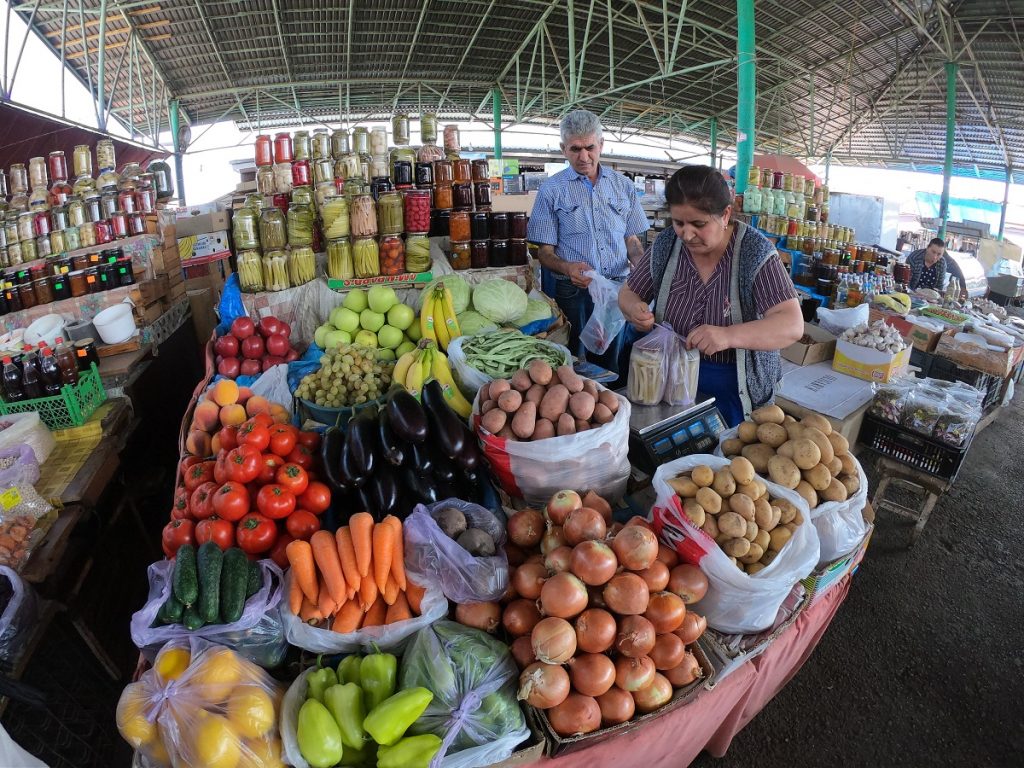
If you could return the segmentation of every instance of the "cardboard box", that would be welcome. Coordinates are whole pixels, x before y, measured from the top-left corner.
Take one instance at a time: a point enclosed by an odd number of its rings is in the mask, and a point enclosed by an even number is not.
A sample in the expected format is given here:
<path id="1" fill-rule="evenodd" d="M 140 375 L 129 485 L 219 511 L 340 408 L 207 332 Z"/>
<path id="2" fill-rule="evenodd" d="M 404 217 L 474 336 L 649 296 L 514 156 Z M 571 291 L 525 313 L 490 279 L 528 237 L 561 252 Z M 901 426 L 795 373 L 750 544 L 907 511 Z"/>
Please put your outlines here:
<path id="1" fill-rule="evenodd" d="M 230 211 L 219 211 L 215 212 L 191 216 L 178 217 L 175 223 L 176 231 L 176 238 L 180 239 L 189 236 L 222 231 L 230 229 Z"/>
<path id="2" fill-rule="evenodd" d="M 908 347 L 895 354 L 880 351 L 856 345 L 840 339 L 837 343 L 833 362 L 833 370 L 864 380 L 884 383 L 906 371 L 909 362 L 910 348 Z"/>
<path id="3" fill-rule="evenodd" d="M 935 349 L 935 354 L 953 361 L 960 365 L 1005 379 L 1024 356 L 1024 347 L 998 351 L 970 344 L 957 343 L 954 339 L 957 330 L 951 329 L 941 335 Z"/>
<path id="4" fill-rule="evenodd" d="M 223 230 L 178 238 L 178 245 L 179 257 L 183 263 L 190 260 L 224 258 L 231 255 L 229 236 L 227 230 Z"/>
<path id="5" fill-rule="evenodd" d="M 914 348 L 924 352 L 930 352 L 934 350 L 943 331 L 933 331 L 923 326 L 915 324 L 908 317 L 873 308 L 869 312 L 869 322 L 873 323 L 879 319 L 883 319 L 888 324 L 897 329 Z"/>
<path id="6" fill-rule="evenodd" d="M 205 339 L 211 338 L 217 323 L 215 311 L 216 298 L 209 287 L 192 290 L 188 290 L 187 294 L 190 304 L 193 321 L 198 337 Z"/>
<path id="7" fill-rule="evenodd" d="M 780 352 L 784 358 L 800 366 L 804 366 L 831 359 L 835 353 L 836 337 L 818 326 L 808 323 L 804 323 L 804 335 L 810 337 L 811 341 L 807 343 L 800 339 Z"/>
<path id="8" fill-rule="evenodd" d="M 165 275 L 160 275 L 153 279 L 144 281 L 137 284 L 141 302 L 145 307 L 159 301 L 169 292 L 170 287 L 169 278 Z"/>

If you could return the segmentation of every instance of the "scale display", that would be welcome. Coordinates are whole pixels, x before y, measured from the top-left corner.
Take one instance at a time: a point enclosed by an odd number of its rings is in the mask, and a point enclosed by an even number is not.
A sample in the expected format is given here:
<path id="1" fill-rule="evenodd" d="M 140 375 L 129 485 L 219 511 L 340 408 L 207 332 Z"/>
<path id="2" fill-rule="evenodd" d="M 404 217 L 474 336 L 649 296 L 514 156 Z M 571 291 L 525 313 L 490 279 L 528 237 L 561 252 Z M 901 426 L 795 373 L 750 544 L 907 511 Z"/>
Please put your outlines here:
<path id="1" fill-rule="evenodd" d="M 701 453 L 712 453 L 717 445 L 719 435 L 725 428 L 725 424 L 715 404 L 714 398 L 698 394 L 698 401 L 690 406 L 671 406 L 663 403 L 651 406 L 632 404 L 630 420 L 630 443 L 629 458 L 633 465 L 650 474 L 659 466 L 682 456 Z"/>

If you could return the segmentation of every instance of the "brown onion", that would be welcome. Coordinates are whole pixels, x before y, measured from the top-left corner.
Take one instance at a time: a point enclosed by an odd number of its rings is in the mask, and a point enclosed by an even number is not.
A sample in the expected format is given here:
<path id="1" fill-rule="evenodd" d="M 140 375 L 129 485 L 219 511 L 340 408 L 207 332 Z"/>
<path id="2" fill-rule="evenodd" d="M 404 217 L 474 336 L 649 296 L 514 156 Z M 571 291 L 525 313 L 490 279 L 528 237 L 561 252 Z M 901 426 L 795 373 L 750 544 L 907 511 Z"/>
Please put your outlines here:
<path id="1" fill-rule="evenodd" d="M 611 579 L 605 587 L 602 594 L 608 607 L 612 612 L 622 615 L 630 615 L 641 614 L 646 611 L 649 599 L 649 592 L 646 582 L 634 573 L 623 572 L 618 574 Z"/>
<path id="2" fill-rule="evenodd" d="M 518 566 L 525 562 L 527 555 L 523 549 L 509 542 L 506 542 L 505 549 L 508 561 L 510 566 Z"/>
<path id="3" fill-rule="evenodd" d="M 604 520 L 600 513 L 593 509 L 586 507 L 582 507 L 569 513 L 563 527 L 567 542 L 571 547 L 585 541 L 603 539 L 608 531 Z"/>
<path id="4" fill-rule="evenodd" d="M 619 724 L 629 721 L 635 713 L 635 704 L 632 694 L 617 686 L 613 687 L 597 698 L 602 717 L 602 725 L 607 726 Z"/>
<path id="5" fill-rule="evenodd" d="M 585 585 L 577 577 L 570 573 L 564 572 L 556 574 L 545 581 L 541 590 L 540 601 L 541 609 L 545 615 L 568 619 L 577 615 L 587 607 L 589 596 Z"/>
<path id="6" fill-rule="evenodd" d="M 612 520 L 612 510 L 611 506 L 605 499 L 598 495 L 594 491 L 590 490 L 583 495 L 581 501 L 584 506 L 594 509 L 600 513 L 606 524 L 611 524 Z"/>
<path id="7" fill-rule="evenodd" d="M 703 633 L 708 625 L 705 617 L 688 610 L 680 627 L 675 632 L 685 644 L 689 645 L 695 642 Z"/>
<path id="8" fill-rule="evenodd" d="M 615 682 L 616 672 L 615 665 L 609 657 L 602 653 L 592 654 L 587 653 L 578 655 L 569 661 L 570 677 L 573 689 L 582 694 L 589 696 L 599 696 L 611 688 Z"/>
<path id="9" fill-rule="evenodd" d="M 642 616 L 630 615 L 621 619 L 619 623 L 616 641 L 616 649 L 626 657 L 637 658 L 648 655 L 655 645 L 656 635 L 654 625 L 648 620 Z"/>
<path id="10" fill-rule="evenodd" d="M 663 675 L 655 672 L 654 679 L 650 685 L 633 693 L 633 697 L 638 711 L 642 713 L 648 713 L 660 708 L 671 700 L 673 693 L 673 688 L 669 680 Z"/>
<path id="11" fill-rule="evenodd" d="M 543 536 L 540 545 L 541 553 L 545 555 L 557 548 L 567 544 L 562 526 L 550 526 Z"/>
<path id="12" fill-rule="evenodd" d="M 532 641 L 530 635 L 524 635 L 514 640 L 510 647 L 511 653 L 516 663 L 520 670 L 524 669 L 537 660 L 532 647 Z"/>
<path id="13" fill-rule="evenodd" d="M 646 518 L 636 515 L 631 518 L 627 522 L 624 527 L 639 526 L 653 531 L 653 526 Z"/>
<path id="14" fill-rule="evenodd" d="M 505 591 L 499 599 L 499 602 L 506 604 L 514 600 L 519 596 L 510 578 L 508 585 Z M 510 572 L 510 577 L 514 572 L 514 568 Z"/>
<path id="15" fill-rule="evenodd" d="M 595 698 L 575 693 L 570 693 L 566 700 L 547 711 L 547 716 L 553 730 L 559 735 L 565 737 L 589 733 L 599 729 L 601 722 L 601 712 Z"/>
<path id="16" fill-rule="evenodd" d="M 532 548 L 538 545 L 545 531 L 545 523 L 543 515 L 537 510 L 527 508 L 516 512 L 508 518 L 507 530 L 510 541 L 515 545 L 528 549 Z"/>
<path id="17" fill-rule="evenodd" d="M 506 630 L 514 637 L 519 637 L 530 633 L 542 617 L 534 601 L 520 598 L 513 601 L 507 605 L 503 613 L 502 622 Z"/>
<path id="18" fill-rule="evenodd" d="M 534 654 L 539 661 L 552 664 L 561 664 L 566 662 L 574 656 L 577 646 L 575 629 L 564 619 L 553 617 L 543 618 L 536 626 L 531 633 L 531 641 Z"/>
<path id="19" fill-rule="evenodd" d="M 695 603 L 703 598 L 707 591 L 709 584 L 706 576 L 699 567 L 688 564 L 680 564 L 671 569 L 668 589 L 682 598 L 687 605 Z"/>
<path id="20" fill-rule="evenodd" d="M 624 690 L 633 692 L 647 686 L 653 681 L 656 671 L 654 663 L 649 657 L 632 658 L 620 655 L 615 661 L 616 671 L 616 685 Z"/>
<path id="21" fill-rule="evenodd" d="M 643 614 L 654 625 L 656 632 L 660 634 L 674 631 L 682 625 L 686 612 L 686 607 L 681 598 L 673 593 L 665 591 L 651 594 L 647 611 Z"/>
<path id="22" fill-rule="evenodd" d="M 609 649 L 615 641 L 617 630 L 615 618 L 608 611 L 598 608 L 589 608 L 579 615 L 575 621 L 578 649 L 588 653 L 600 653 Z"/>
<path id="23" fill-rule="evenodd" d="M 667 670 L 675 668 L 681 663 L 686 652 L 686 646 L 678 636 L 669 632 L 657 636 L 655 644 L 649 655 L 658 670 Z"/>
<path id="24" fill-rule="evenodd" d="M 639 525 L 628 525 L 614 537 L 611 545 L 621 565 L 630 570 L 638 571 L 646 569 L 656 560 L 658 552 L 658 540 L 654 533 L 649 529 Z"/>
<path id="25" fill-rule="evenodd" d="M 524 564 L 530 564 L 534 563 L 543 564 L 543 555 L 538 552 L 531 554 L 525 559 Z"/>
<path id="26" fill-rule="evenodd" d="M 667 587 L 669 580 L 669 569 L 662 561 L 656 560 L 647 568 L 636 573 L 644 579 L 652 593 L 662 591 Z"/>
<path id="27" fill-rule="evenodd" d="M 618 563 L 615 555 L 611 548 L 601 541 L 588 540 L 578 544 L 571 550 L 570 570 L 586 584 L 592 586 L 598 586 L 607 583 L 615 573 Z"/>
<path id="28" fill-rule="evenodd" d="M 535 662 L 527 667 L 521 674 L 519 680 L 520 686 L 516 697 L 539 709 L 548 709 L 563 702 L 570 693 L 570 679 L 568 674 L 561 666 Z"/>
<path id="29" fill-rule="evenodd" d="M 542 587 L 548 572 L 542 563 L 527 563 L 520 566 L 512 573 L 511 582 L 517 593 L 523 598 L 535 600 L 540 597 Z"/>
<path id="30" fill-rule="evenodd" d="M 613 537 L 624 527 L 622 523 L 615 522 L 610 525 L 608 529 L 607 538 Z"/>
<path id="31" fill-rule="evenodd" d="M 554 574 L 570 570 L 571 557 L 572 549 L 568 546 L 561 546 L 544 555 L 544 564 L 550 574 Z"/>
<path id="32" fill-rule="evenodd" d="M 690 653 L 686 651 L 680 664 L 673 668 L 665 671 L 665 676 L 674 687 L 685 687 L 703 676 L 703 672 L 697 659 Z"/>
<path id="33" fill-rule="evenodd" d="M 662 544 L 659 544 L 658 560 L 666 565 L 670 569 L 676 566 L 680 560 L 675 550 Z"/>
<path id="34" fill-rule="evenodd" d="M 559 526 L 563 525 L 570 512 L 582 507 L 582 501 L 579 495 L 575 491 L 567 490 L 563 490 L 555 494 L 548 503 L 545 510 L 548 518 L 554 525 Z"/>
<path id="35" fill-rule="evenodd" d="M 501 606 L 495 602 L 462 603 L 456 606 L 455 618 L 458 623 L 492 633 L 499 625 L 501 621 Z"/>

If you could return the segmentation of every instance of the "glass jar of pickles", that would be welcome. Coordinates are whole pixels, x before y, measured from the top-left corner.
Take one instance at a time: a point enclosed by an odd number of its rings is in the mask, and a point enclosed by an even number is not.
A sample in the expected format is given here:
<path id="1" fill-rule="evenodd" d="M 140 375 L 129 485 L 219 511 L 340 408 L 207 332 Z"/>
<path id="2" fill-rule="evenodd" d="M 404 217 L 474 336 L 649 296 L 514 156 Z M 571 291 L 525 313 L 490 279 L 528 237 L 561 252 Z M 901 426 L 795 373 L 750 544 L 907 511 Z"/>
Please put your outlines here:
<path id="1" fill-rule="evenodd" d="M 324 158 L 320 158 L 314 161 L 313 170 L 313 177 L 314 183 L 320 183 L 333 181 L 334 175 L 334 163 L 330 156 Z"/>
<path id="2" fill-rule="evenodd" d="M 27 170 L 25 164 L 21 163 L 15 163 L 10 166 L 10 178 L 9 182 L 11 194 L 15 195 L 28 193 L 29 188 L 29 180 Z"/>
<path id="3" fill-rule="evenodd" d="M 243 207 L 235 212 L 232 218 L 232 231 L 235 248 L 241 250 L 251 250 L 260 248 L 259 227 L 259 212 L 249 207 Z"/>
<path id="4" fill-rule="evenodd" d="M 311 145 L 309 131 L 301 130 L 295 132 L 292 139 L 293 151 L 294 155 L 292 161 L 308 160 L 311 159 Z"/>
<path id="5" fill-rule="evenodd" d="M 293 247 L 300 246 L 310 246 L 313 241 L 313 215 L 308 204 L 299 204 L 293 203 L 288 207 L 287 220 L 287 237 L 288 245 Z"/>
<path id="6" fill-rule="evenodd" d="M 424 190 L 408 190 L 403 195 L 405 232 L 429 232 L 431 196 L 429 192 Z"/>
<path id="7" fill-rule="evenodd" d="M 274 189 L 276 194 L 290 194 L 293 184 L 292 168 L 290 162 L 285 163 L 277 163 L 273 166 L 274 178 Z"/>
<path id="8" fill-rule="evenodd" d="M 354 271 L 357 278 L 365 278 L 374 277 L 380 275 L 379 250 L 377 241 L 372 237 L 357 237 L 352 246 Z"/>
<path id="9" fill-rule="evenodd" d="M 352 136 L 352 151 L 357 154 L 370 154 L 369 131 L 366 127 L 361 126 L 353 129 Z"/>
<path id="10" fill-rule="evenodd" d="M 287 245 L 288 235 L 285 217 L 279 208 L 273 207 L 269 207 L 261 209 L 259 240 L 265 250 L 282 249 Z"/>
<path id="11" fill-rule="evenodd" d="M 338 127 L 330 136 L 332 155 L 336 160 L 351 152 L 350 146 L 349 133 L 347 129 Z"/>
<path id="12" fill-rule="evenodd" d="M 306 246 L 292 247 L 287 258 L 288 274 L 290 285 L 294 287 L 310 282 L 315 276 L 315 256 L 311 247 Z"/>
<path id="13" fill-rule="evenodd" d="M 387 129 L 382 126 L 377 126 L 372 128 L 369 135 L 369 153 L 374 156 L 388 155 L 388 146 Z"/>
<path id="14" fill-rule="evenodd" d="M 264 290 L 264 279 L 261 256 L 259 250 L 239 250 L 236 259 L 240 287 L 243 292 L 260 292 Z"/>
<path id="15" fill-rule="evenodd" d="M 390 177 L 390 173 L 389 160 L 387 155 L 373 155 L 370 164 L 370 176 L 372 184 L 372 179 L 379 178 Z"/>
<path id="16" fill-rule="evenodd" d="M 458 270 L 470 269 L 472 265 L 471 256 L 471 244 L 468 242 L 458 242 L 452 241 L 450 244 L 451 251 L 449 259 L 453 269 Z"/>
<path id="17" fill-rule="evenodd" d="M 421 144 L 436 144 L 437 140 L 438 130 L 437 114 L 433 113 L 425 112 L 420 114 L 419 122 L 420 124 Z"/>
<path id="18" fill-rule="evenodd" d="M 328 240 L 348 237 L 350 233 L 349 206 L 349 201 L 340 195 L 326 199 L 321 209 L 324 237 Z"/>
<path id="19" fill-rule="evenodd" d="M 22 241 L 31 239 L 36 236 L 35 229 L 35 214 L 31 212 L 20 213 L 17 219 L 18 231 L 18 239 Z"/>
<path id="20" fill-rule="evenodd" d="M 443 144 L 445 152 L 451 154 L 457 154 L 461 152 L 461 145 L 458 125 L 453 124 L 449 124 L 444 127 L 443 134 Z"/>
<path id="21" fill-rule="evenodd" d="M 274 194 L 276 190 L 274 170 L 273 166 L 258 166 L 256 173 L 256 177 L 257 191 L 264 196 L 269 196 Z"/>
<path id="22" fill-rule="evenodd" d="M 29 183 L 31 189 L 44 188 L 48 187 L 48 179 L 46 161 L 43 157 L 32 157 L 29 162 Z"/>
<path id="23" fill-rule="evenodd" d="M 102 139 L 96 143 L 96 160 L 97 166 L 100 171 L 110 171 L 116 168 L 115 148 L 112 140 L 108 139 Z"/>
<path id="24" fill-rule="evenodd" d="M 23 250 L 19 241 L 9 241 L 7 248 L 8 263 L 12 266 L 18 265 L 23 263 Z"/>
<path id="25" fill-rule="evenodd" d="M 423 144 L 417 151 L 417 158 L 418 162 L 431 163 L 444 159 L 444 152 L 438 145 L 432 144 Z"/>
<path id="26" fill-rule="evenodd" d="M 407 114 L 397 114 L 392 117 L 391 123 L 392 125 L 392 134 L 395 145 L 408 145 L 410 142 L 410 129 L 409 118 Z"/>
<path id="27" fill-rule="evenodd" d="M 64 229 L 60 230 L 54 230 L 49 233 L 50 247 L 52 253 L 65 253 L 69 250 Z"/>
<path id="28" fill-rule="evenodd" d="M 357 238 L 368 237 L 375 237 L 378 233 L 377 208 L 371 194 L 360 194 L 352 199 L 350 206 L 350 228 L 352 236 Z"/>
<path id="29" fill-rule="evenodd" d="M 285 251 L 281 249 L 275 249 L 266 252 L 262 258 L 263 280 L 265 290 L 272 291 L 278 291 L 285 290 L 290 287 L 287 269 L 287 256 Z"/>
<path id="30" fill-rule="evenodd" d="M 344 188 L 344 195 L 350 202 L 360 195 L 368 193 L 367 192 L 364 176 L 356 175 L 346 177 Z"/>
<path id="31" fill-rule="evenodd" d="M 355 276 L 352 247 L 350 240 L 346 236 L 333 239 L 329 239 L 326 246 L 327 262 L 327 274 L 330 279 L 339 280 L 351 279 Z"/>
<path id="32" fill-rule="evenodd" d="M 377 202 L 377 215 L 379 232 L 386 235 L 397 234 L 401 233 L 404 229 L 403 202 L 400 194 L 395 191 L 382 193 Z"/>
<path id="33" fill-rule="evenodd" d="M 403 274 L 405 270 L 405 248 L 401 237 L 397 235 L 383 235 L 380 240 L 379 247 L 380 274 L 388 276 Z"/>
<path id="34" fill-rule="evenodd" d="M 336 177 L 346 179 L 359 176 L 361 173 L 361 165 L 359 155 L 352 153 L 347 153 L 342 157 L 340 161 L 342 168 L 339 176 L 338 162 L 335 166 L 335 173 Z"/>
<path id="35" fill-rule="evenodd" d="M 66 251 L 72 251 L 80 249 L 82 246 L 81 244 L 80 231 L 78 227 L 70 226 L 64 230 L 66 246 Z"/>
<path id="36" fill-rule="evenodd" d="M 405 268 L 407 272 L 417 273 L 427 271 L 431 265 L 430 247 L 429 236 L 425 234 L 407 234 L 405 242 Z"/>
<path id="37" fill-rule="evenodd" d="M 296 186 L 293 190 L 290 203 L 306 206 L 312 205 L 313 201 L 313 193 L 311 187 L 305 185 L 300 186 Z"/>
<path id="38" fill-rule="evenodd" d="M 318 128 L 314 130 L 311 140 L 311 159 L 315 161 L 318 160 L 332 157 L 332 149 L 330 136 L 326 128 Z"/>
<path id="39" fill-rule="evenodd" d="M 91 247 L 97 245 L 96 225 L 94 222 L 86 221 L 78 227 L 80 243 L 82 248 Z"/>

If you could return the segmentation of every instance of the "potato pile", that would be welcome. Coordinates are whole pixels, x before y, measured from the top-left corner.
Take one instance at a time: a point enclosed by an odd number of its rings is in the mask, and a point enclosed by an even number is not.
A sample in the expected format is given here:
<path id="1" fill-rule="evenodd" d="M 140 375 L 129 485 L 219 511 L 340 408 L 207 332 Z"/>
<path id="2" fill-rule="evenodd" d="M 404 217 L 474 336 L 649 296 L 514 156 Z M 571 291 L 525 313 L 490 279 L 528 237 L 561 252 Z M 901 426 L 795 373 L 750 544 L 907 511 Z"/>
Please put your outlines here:
<path id="1" fill-rule="evenodd" d="M 788 500 L 769 496 L 766 484 L 756 476 L 754 464 L 746 458 L 739 456 L 732 459 L 730 465 L 715 472 L 710 466 L 701 465 L 666 482 L 680 498 L 684 512 L 690 521 L 712 537 L 734 564 L 749 575 L 755 574 L 769 565 L 788 542 L 803 520 L 800 510 Z"/>
<path id="2" fill-rule="evenodd" d="M 740 455 L 748 459 L 757 473 L 766 474 L 774 482 L 799 493 L 813 510 L 819 503 L 844 501 L 859 490 L 860 480 L 856 461 L 850 453 L 848 439 L 833 431 L 829 420 L 818 414 L 809 414 L 798 422 L 775 405 L 768 405 L 751 412 L 752 421 L 745 421 L 738 426 L 738 437 L 724 440 L 721 445 L 723 454 L 728 458 Z"/>
<path id="3" fill-rule="evenodd" d="M 594 428 L 612 421 L 619 406 L 617 396 L 609 390 L 599 390 L 596 383 L 575 373 L 569 364 L 554 369 L 544 360 L 534 359 L 526 367 L 515 372 L 510 379 L 496 379 L 482 386 L 479 395 L 481 406 L 481 427 L 496 436 L 517 441 L 529 441 L 574 434 Z"/>

